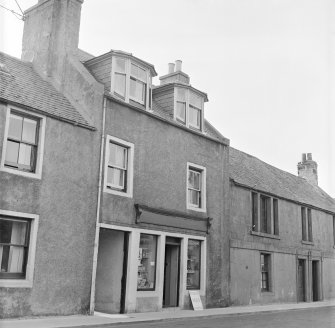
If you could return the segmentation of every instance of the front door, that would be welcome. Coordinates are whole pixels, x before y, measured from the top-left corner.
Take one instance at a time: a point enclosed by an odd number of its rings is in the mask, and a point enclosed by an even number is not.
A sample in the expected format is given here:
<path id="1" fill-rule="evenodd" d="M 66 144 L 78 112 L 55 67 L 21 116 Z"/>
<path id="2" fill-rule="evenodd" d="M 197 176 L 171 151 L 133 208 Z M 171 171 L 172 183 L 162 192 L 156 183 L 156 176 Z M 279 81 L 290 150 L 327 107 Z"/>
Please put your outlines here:
<path id="1" fill-rule="evenodd" d="M 312 261 L 312 301 L 318 301 L 319 299 L 319 283 L 318 266 L 318 262 L 320 261 Z"/>
<path id="2" fill-rule="evenodd" d="M 299 259 L 298 262 L 298 302 L 302 302 L 306 301 L 305 288 L 305 260 L 301 259 Z"/>
<path id="3" fill-rule="evenodd" d="M 179 304 L 179 274 L 180 252 L 180 239 L 175 238 L 167 237 L 166 241 L 165 250 L 165 260 L 164 279 L 163 302 L 163 307 L 177 307 Z"/>

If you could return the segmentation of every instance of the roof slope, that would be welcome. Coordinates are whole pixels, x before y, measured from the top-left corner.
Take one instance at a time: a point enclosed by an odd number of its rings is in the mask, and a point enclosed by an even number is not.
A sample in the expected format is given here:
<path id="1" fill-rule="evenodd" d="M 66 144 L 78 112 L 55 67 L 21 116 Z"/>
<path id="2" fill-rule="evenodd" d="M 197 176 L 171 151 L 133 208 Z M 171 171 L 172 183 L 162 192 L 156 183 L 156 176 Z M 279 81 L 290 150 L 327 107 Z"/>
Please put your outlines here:
<path id="1" fill-rule="evenodd" d="M 229 155 L 230 159 L 230 177 L 236 182 L 254 189 L 270 193 L 286 199 L 310 205 L 335 213 L 335 200 L 317 186 L 313 186 L 304 179 L 279 169 L 264 162 L 255 157 L 230 147 L 230 151 Z"/>
<path id="2" fill-rule="evenodd" d="M 50 116 L 74 123 L 84 127 L 93 128 L 83 117 L 71 104 L 66 97 L 59 92 L 48 82 L 42 79 L 42 78 L 33 68 L 31 64 L 5 54 L 0 52 L 0 63 L 5 66 L 6 73 L 0 70 L 0 99 L 13 103 L 29 107 Z"/>

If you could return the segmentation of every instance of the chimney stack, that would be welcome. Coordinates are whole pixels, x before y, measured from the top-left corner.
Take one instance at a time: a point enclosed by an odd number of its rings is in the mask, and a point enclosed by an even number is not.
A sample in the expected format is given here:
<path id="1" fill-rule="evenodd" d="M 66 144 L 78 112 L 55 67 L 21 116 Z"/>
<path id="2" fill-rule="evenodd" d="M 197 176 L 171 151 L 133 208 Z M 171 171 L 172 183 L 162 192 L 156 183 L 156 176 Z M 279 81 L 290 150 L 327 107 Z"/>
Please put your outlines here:
<path id="1" fill-rule="evenodd" d="M 173 63 L 169 63 L 168 66 L 168 74 L 174 73 L 175 64 Z"/>
<path id="2" fill-rule="evenodd" d="M 298 176 L 303 178 L 313 185 L 317 186 L 318 185 L 318 181 L 317 164 L 312 158 L 312 154 L 310 153 L 303 153 L 302 156 L 302 161 L 298 163 Z"/>
<path id="3" fill-rule="evenodd" d="M 83 0 L 39 0 L 36 5 L 28 9 L 25 13 L 25 17 L 21 60 L 32 62 L 34 68 L 43 76 L 49 79 L 60 87 L 64 76 L 65 66 L 68 56 L 77 54 L 78 47 L 81 9 Z"/>

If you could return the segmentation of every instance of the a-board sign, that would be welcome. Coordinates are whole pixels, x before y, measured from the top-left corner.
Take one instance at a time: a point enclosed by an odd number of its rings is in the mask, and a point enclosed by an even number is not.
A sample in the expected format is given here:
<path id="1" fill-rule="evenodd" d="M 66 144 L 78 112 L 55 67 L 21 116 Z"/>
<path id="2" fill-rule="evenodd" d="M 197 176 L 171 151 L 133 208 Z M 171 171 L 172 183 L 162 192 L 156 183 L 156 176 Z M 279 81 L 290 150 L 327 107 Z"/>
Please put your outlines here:
<path id="1" fill-rule="evenodd" d="M 193 307 L 194 310 L 196 311 L 203 310 L 203 307 L 199 292 L 200 291 L 191 291 L 190 289 L 189 293 Z"/>

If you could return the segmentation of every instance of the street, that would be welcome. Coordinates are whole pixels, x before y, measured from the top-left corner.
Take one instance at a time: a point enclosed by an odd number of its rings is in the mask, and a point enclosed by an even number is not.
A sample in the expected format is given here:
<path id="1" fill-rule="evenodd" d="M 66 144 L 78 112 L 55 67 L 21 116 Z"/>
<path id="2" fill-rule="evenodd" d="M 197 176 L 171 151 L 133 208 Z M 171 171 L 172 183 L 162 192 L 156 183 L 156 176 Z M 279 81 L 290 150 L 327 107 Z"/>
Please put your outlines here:
<path id="1" fill-rule="evenodd" d="M 149 322 L 120 324 L 108 326 L 94 326 L 94 328 L 111 327 L 115 328 L 120 327 L 146 328 L 150 327 L 165 328 L 185 327 L 200 328 L 257 328 L 335 328 L 335 307 L 328 307 L 326 308 L 318 308 L 286 311 L 270 313 L 259 313 L 242 315 L 222 316 L 214 316 L 203 318 L 192 318 L 172 320 Z"/>

